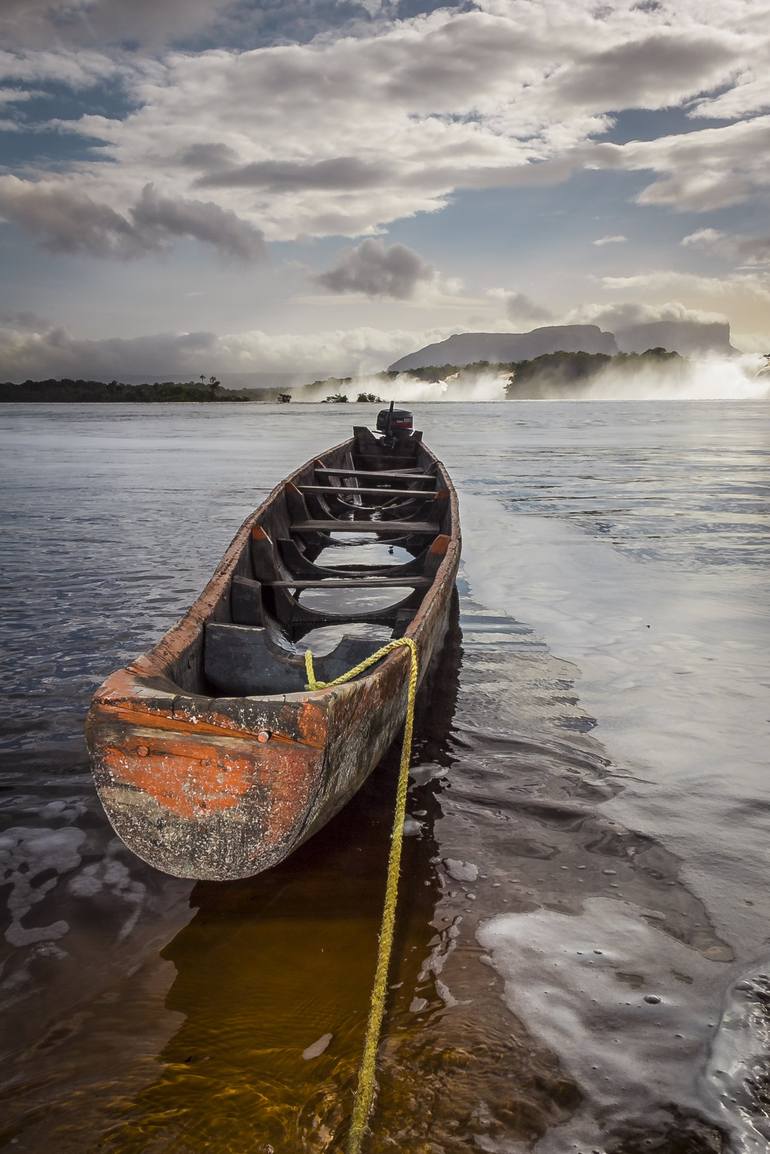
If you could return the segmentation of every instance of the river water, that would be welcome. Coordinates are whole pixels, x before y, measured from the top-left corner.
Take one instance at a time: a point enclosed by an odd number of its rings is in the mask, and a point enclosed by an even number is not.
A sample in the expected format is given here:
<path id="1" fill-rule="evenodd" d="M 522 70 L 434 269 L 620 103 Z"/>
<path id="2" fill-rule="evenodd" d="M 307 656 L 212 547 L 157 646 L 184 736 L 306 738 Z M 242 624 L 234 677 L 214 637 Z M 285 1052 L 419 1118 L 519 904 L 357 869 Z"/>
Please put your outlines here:
<path id="1" fill-rule="evenodd" d="M 460 493 L 464 548 L 451 634 L 419 716 L 391 994 L 369 1150 L 445 1154 L 471 1150 L 547 1154 L 754 1154 L 770 1144 L 770 693 L 770 413 L 765 402 L 657 402 L 415 405 L 427 441 L 448 465 Z M 82 719 L 97 682 L 154 641 L 197 595 L 242 519 L 289 469 L 348 434 L 350 420 L 374 419 L 370 406 L 1 406 L 3 571 L 0 886 L 2 920 L 0 1146 L 16 1151 L 306 1154 L 342 1150 L 368 1004 L 398 751 L 393 751 L 340 817 L 281 867 L 242 884 L 196 884 L 163 877 L 134 858 L 113 836 L 92 790 L 82 739 Z"/>

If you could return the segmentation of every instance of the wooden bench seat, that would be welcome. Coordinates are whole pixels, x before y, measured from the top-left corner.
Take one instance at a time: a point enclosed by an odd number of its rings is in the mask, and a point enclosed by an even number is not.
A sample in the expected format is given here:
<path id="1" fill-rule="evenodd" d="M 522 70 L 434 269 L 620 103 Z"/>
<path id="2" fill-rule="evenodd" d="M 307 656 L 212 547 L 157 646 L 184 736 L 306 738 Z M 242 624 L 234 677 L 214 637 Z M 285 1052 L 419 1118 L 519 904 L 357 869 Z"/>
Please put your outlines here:
<path id="1" fill-rule="evenodd" d="M 338 469 L 318 466 L 314 470 L 316 474 L 327 476 L 336 476 L 341 477 L 345 476 L 397 481 L 406 480 L 431 481 L 435 483 L 437 479 L 436 474 L 432 473 L 401 471 L 396 472 L 372 470 L 361 470 L 342 467 Z"/>
<path id="2" fill-rule="evenodd" d="M 426 588 L 432 584 L 432 580 L 427 577 L 406 577 L 385 578 L 381 577 L 331 578 L 314 580 L 298 579 L 279 580 L 260 583 L 266 588 L 286 588 L 299 590 L 312 589 L 323 589 L 342 590 L 347 589 L 418 588 Z"/>
<path id="3" fill-rule="evenodd" d="M 325 519 L 294 522 L 289 528 L 291 533 L 327 532 L 366 533 L 439 535 L 440 530 L 439 525 L 426 522 L 392 521 L 356 521 Z"/>
<path id="4" fill-rule="evenodd" d="M 419 498 L 423 500 L 435 500 L 437 496 L 436 490 L 406 489 L 396 489 L 352 486 L 348 487 L 339 486 L 299 485 L 300 492 L 342 495 L 346 496 L 355 495 L 371 495 L 383 497 L 406 497 Z"/>

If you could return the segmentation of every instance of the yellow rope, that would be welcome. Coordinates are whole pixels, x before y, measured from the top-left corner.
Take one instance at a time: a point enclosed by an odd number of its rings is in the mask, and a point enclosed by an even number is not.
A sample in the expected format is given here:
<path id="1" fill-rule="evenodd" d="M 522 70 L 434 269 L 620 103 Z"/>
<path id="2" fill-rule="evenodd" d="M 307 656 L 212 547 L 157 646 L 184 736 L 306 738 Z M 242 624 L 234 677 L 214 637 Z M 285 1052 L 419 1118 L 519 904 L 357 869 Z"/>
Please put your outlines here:
<path id="1" fill-rule="evenodd" d="M 410 760 L 411 754 L 419 662 L 416 644 L 412 638 L 401 637 L 392 641 L 349 671 L 331 682 L 323 683 L 315 680 L 312 653 L 307 649 L 305 656 L 308 686 L 311 690 L 343 684 L 361 673 L 398 647 L 407 647 L 410 652 L 410 669 L 406 715 L 389 856 L 384 906 L 378 944 L 377 959 L 364 1045 L 354 1102 L 347 1154 L 360 1154 L 375 1091 L 377 1051 L 385 1009 L 388 973 L 394 934 Z"/>

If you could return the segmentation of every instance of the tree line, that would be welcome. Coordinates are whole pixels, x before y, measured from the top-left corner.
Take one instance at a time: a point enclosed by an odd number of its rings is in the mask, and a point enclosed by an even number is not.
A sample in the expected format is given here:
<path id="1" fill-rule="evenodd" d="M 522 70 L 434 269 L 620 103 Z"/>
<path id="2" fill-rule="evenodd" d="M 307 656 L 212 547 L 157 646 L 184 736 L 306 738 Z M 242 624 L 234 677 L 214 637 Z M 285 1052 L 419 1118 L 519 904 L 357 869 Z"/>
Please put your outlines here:
<path id="1" fill-rule="evenodd" d="M 0 382 L 0 402 L 91 402 L 108 403 L 131 402 L 187 402 L 248 401 L 254 398 L 247 392 L 224 391 L 218 378 L 202 376 L 196 381 L 177 382 L 170 381 L 136 384 L 128 384 L 115 380 L 107 382 L 70 378 L 38 380 L 27 380 L 21 383 Z"/>

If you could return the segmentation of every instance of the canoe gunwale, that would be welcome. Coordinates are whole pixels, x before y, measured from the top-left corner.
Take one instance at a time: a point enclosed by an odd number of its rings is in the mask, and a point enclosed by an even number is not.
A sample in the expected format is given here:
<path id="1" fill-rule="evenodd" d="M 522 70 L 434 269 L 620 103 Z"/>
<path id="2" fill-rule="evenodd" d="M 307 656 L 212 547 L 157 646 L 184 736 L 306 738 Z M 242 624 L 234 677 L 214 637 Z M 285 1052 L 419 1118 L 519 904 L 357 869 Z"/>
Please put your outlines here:
<path id="1" fill-rule="evenodd" d="M 152 865 L 175 876 L 219 880 L 251 876 L 283 859 L 331 818 L 353 796 L 395 738 L 405 716 L 409 654 L 397 648 L 366 673 L 342 685 L 303 691 L 237 696 L 187 690 L 178 680 L 179 668 L 196 653 L 199 661 L 205 627 L 230 594 L 231 584 L 255 528 L 288 487 L 320 463 L 353 448 L 353 437 L 311 458 L 278 483 L 238 529 L 207 584 L 184 615 L 147 652 L 107 678 L 94 695 L 86 725 L 97 791 L 113 828 L 132 851 Z M 448 537 L 445 551 L 404 634 L 418 643 L 421 682 L 445 634 L 450 599 L 459 563 L 461 542 L 457 496 L 445 467 L 423 446 L 436 472 L 436 487 L 446 490 L 444 525 L 435 535 Z"/>
<path id="2" fill-rule="evenodd" d="M 94 703 L 103 703 L 109 710 L 113 678 L 128 676 L 133 684 L 131 693 L 126 685 L 126 699 L 135 695 L 149 707 L 151 699 L 156 710 L 162 704 L 174 710 L 184 700 L 200 706 L 216 704 L 212 712 L 227 711 L 227 704 L 248 700 L 271 702 L 300 702 L 307 699 L 322 700 L 341 687 L 262 695 L 213 695 L 186 689 L 171 676 L 169 670 L 198 639 L 222 598 L 253 527 L 259 523 L 269 505 L 278 500 L 288 484 L 293 483 L 318 459 L 349 448 L 354 438 L 349 439 L 312 457 L 275 486 L 256 509 L 246 517 L 236 532 L 211 577 L 190 607 L 149 650 L 106 679 L 94 696 Z M 443 583 L 446 574 L 459 558 L 460 541 L 459 512 L 456 492 L 443 465 L 434 457 L 449 495 L 451 523 L 453 530 L 448 548 L 404 635 L 419 640 L 416 634 L 437 590 Z M 356 679 L 360 681 L 377 676 L 386 665 L 400 662 L 406 666 L 406 655 L 395 650 L 370 672 Z M 152 686 L 150 697 L 147 691 L 156 680 L 166 681 L 168 689 Z"/>

